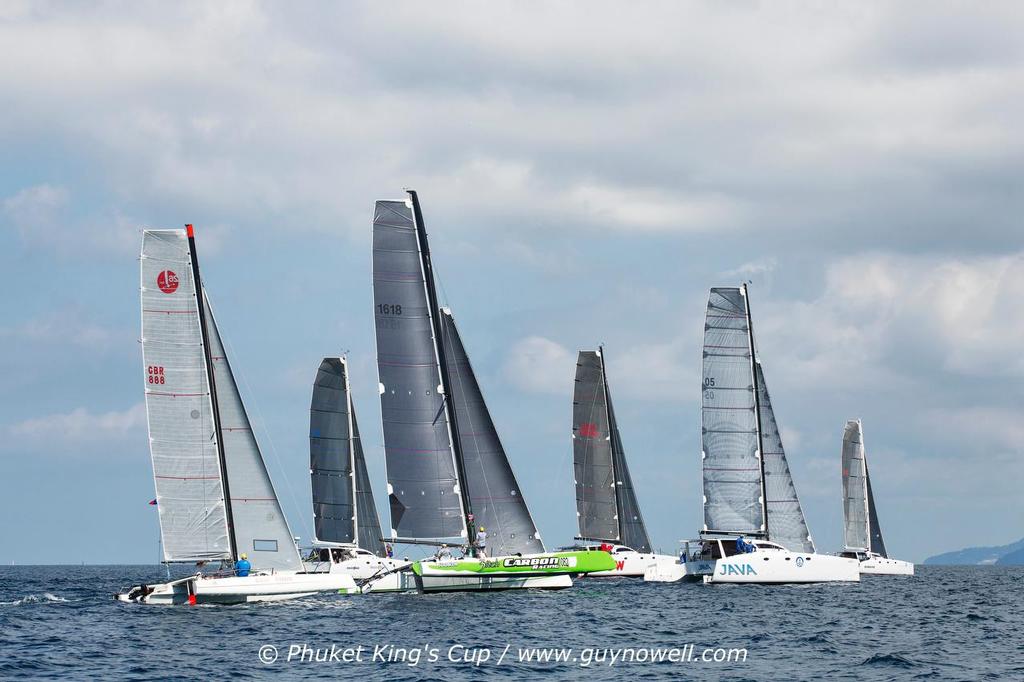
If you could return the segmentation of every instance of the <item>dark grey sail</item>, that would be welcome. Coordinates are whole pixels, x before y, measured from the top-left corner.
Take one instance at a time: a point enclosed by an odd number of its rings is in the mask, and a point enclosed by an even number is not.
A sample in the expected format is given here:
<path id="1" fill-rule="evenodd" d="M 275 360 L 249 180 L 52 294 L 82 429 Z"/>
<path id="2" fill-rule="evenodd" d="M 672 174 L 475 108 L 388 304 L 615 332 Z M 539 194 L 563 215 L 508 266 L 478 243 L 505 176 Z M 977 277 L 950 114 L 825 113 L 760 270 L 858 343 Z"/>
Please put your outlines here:
<path id="1" fill-rule="evenodd" d="M 466 528 L 448 419 L 442 393 L 442 383 L 418 235 L 411 206 L 401 201 L 377 201 L 375 207 L 373 230 L 373 283 L 377 354 L 386 460 L 392 537 L 428 539 L 466 538 Z"/>
<path id="2" fill-rule="evenodd" d="M 870 524 L 870 551 L 874 552 L 883 557 L 888 557 L 880 528 L 872 490 L 869 472 L 866 457 L 864 464 L 867 491 L 868 509 Z"/>
<path id="3" fill-rule="evenodd" d="M 476 525 L 487 528 L 488 550 L 492 556 L 520 553 L 543 553 L 545 549 L 525 501 L 486 405 L 474 372 L 450 311 L 441 310 L 442 331 L 451 381 L 449 394 L 456 411 L 467 488 Z"/>
<path id="4" fill-rule="evenodd" d="M 316 540 L 325 542 L 350 543 L 379 554 L 384 551 L 379 521 L 367 472 L 348 380 L 347 362 L 343 357 L 322 359 L 314 384 L 310 415 L 310 467 Z"/>
<path id="5" fill-rule="evenodd" d="M 609 417 L 611 426 L 613 459 L 619 503 L 618 515 L 620 543 L 638 551 L 647 553 L 653 551 L 640 510 L 626 461 L 621 436 L 610 397 L 607 392 Z"/>
<path id="6" fill-rule="evenodd" d="M 355 509 L 351 444 L 349 401 L 346 388 L 346 368 L 340 358 L 325 358 L 321 363 L 314 383 L 310 414 L 310 467 L 315 537 L 317 541 L 340 543 L 354 543 L 356 539 L 354 530 Z"/>
<path id="7" fill-rule="evenodd" d="M 704 496 L 704 532 L 766 537 L 766 515 L 763 502 L 762 471 L 759 456 L 760 440 L 753 372 L 753 353 L 745 289 L 731 288 L 711 288 L 706 314 L 703 355 L 702 400 L 702 461 Z"/>
<path id="8" fill-rule="evenodd" d="M 573 402 L 573 451 L 576 504 L 580 539 L 621 542 L 618 518 L 618 504 L 610 420 L 600 355 L 594 351 L 580 351 L 578 355 Z"/>

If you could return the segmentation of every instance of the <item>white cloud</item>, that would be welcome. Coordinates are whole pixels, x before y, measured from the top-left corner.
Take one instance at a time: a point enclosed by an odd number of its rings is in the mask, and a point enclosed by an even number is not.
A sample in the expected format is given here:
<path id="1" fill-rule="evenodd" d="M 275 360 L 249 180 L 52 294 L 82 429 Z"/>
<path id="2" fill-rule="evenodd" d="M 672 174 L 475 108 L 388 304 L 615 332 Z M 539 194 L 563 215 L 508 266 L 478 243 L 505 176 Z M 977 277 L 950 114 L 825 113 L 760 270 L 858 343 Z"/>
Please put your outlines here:
<path id="1" fill-rule="evenodd" d="M 10 435 L 19 438 L 29 438 L 39 443 L 72 445 L 83 442 L 96 443 L 120 439 L 144 429 L 146 425 L 146 411 L 144 403 L 139 403 L 125 410 L 94 413 L 84 407 L 79 407 L 67 413 L 54 414 L 33 418 L 12 425 L 7 428 Z"/>
<path id="2" fill-rule="evenodd" d="M 575 356 L 567 349 L 554 341 L 538 336 L 531 336 L 520 340 L 513 347 L 504 363 L 503 372 L 509 382 L 521 390 L 530 393 L 546 393 L 562 395 L 571 395 L 575 368 Z"/>

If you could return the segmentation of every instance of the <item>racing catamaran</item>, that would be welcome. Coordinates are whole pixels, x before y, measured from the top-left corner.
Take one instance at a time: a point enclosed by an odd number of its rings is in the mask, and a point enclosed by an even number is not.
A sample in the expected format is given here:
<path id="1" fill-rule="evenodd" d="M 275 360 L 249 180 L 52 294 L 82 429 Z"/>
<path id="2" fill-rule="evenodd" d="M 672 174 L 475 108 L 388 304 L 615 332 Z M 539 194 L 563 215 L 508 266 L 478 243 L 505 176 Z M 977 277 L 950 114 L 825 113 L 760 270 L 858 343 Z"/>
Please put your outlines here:
<path id="1" fill-rule="evenodd" d="M 422 591 L 484 590 L 534 587 L 559 588 L 571 586 L 571 574 L 614 569 L 612 558 L 606 552 L 546 552 L 489 413 L 450 310 L 439 307 L 429 246 L 417 193 L 410 190 L 406 201 L 377 201 L 373 224 L 373 284 L 377 355 L 391 522 L 392 543 L 462 546 L 467 556 L 458 559 L 445 557 L 414 562 L 410 568 Z"/>
<path id="2" fill-rule="evenodd" d="M 860 573 L 855 560 L 816 553 L 792 479 L 755 342 L 747 286 L 736 288 L 712 288 L 707 306 L 703 355 L 702 412 L 703 525 L 701 550 L 687 562 L 699 566 L 714 562 L 711 573 L 702 576 L 705 583 L 793 583 L 837 581 L 858 581 Z"/>
<path id="3" fill-rule="evenodd" d="M 861 574 L 914 575 L 914 563 L 888 557 L 879 524 L 870 479 L 863 439 L 862 425 L 860 419 L 847 421 L 845 426 L 842 451 L 842 470 L 844 509 L 844 550 L 841 556 L 858 560 Z"/>
<path id="4" fill-rule="evenodd" d="M 220 569 L 154 585 L 138 585 L 114 596 L 119 601 L 154 604 L 233 603 L 290 599 L 322 591 L 355 590 L 355 583 L 349 575 L 305 571 L 242 402 L 206 292 L 201 283 L 193 229 L 189 224 L 186 230 L 144 230 L 141 258 L 141 302 L 145 397 L 164 562 L 220 563 Z M 238 559 L 247 557 L 252 570 L 233 571 Z"/>
<path id="5" fill-rule="evenodd" d="M 614 570 L 588 574 L 595 577 L 621 576 L 642 577 L 651 565 L 660 563 L 670 565 L 677 563 L 676 557 L 654 553 L 641 513 L 626 461 L 621 436 L 612 405 L 605 367 L 604 347 L 600 346 L 597 351 L 579 351 L 577 360 L 573 404 L 573 426 L 572 430 L 575 491 L 579 532 L 577 540 L 602 543 L 595 549 L 610 552 L 615 562 Z"/>
<path id="6" fill-rule="evenodd" d="M 385 573 L 395 573 L 388 586 L 382 583 L 375 586 L 375 591 L 402 589 L 400 574 L 394 570 L 407 566 L 411 562 L 396 560 L 387 556 L 365 460 L 349 382 L 348 364 L 346 357 L 326 357 L 320 364 L 313 387 L 310 412 L 310 472 L 314 521 L 314 549 L 305 560 L 306 570 L 349 574 L 356 580 L 364 580 Z"/>

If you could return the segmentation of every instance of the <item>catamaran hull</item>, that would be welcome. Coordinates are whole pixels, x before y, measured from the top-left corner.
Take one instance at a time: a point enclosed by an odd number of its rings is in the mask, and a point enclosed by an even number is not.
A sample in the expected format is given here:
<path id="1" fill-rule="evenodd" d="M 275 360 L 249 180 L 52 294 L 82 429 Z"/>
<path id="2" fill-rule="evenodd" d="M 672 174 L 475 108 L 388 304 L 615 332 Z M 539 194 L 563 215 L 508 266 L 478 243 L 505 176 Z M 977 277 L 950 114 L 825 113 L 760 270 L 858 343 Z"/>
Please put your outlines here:
<path id="1" fill-rule="evenodd" d="M 699 581 L 706 575 L 710 575 L 714 570 L 714 561 L 693 561 L 681 563 L 677 560 L 670 564 L 659 562 L 648 567 L 643 576 L 646 582 L 660 582 Z"/>
<path id="2" fill-rule="evenodd" d="M 648 569 L 652 568 L 656 570 L 660 567 L 669 567 L 678 563 L 677 557 L 657 554 L 623 553 L 625 554 L 613 554 L 612 558 L 615 562 L 615 569 L 606 571 L 599 571 L 586 574 L 587 577 L 644 577 Z"/>
<path id="3" fill-rule="evenodd" d="M 820 554 L 797 553 L 781 550 L 775 550 L 732 555 L 714 562 L 714 571 L 702 577 L 705 584 L 731 583 L 758 584 L 812 583 L 825 582 L 860 582 L 859 562 L 853 559 Z"/>
<path id="4" fill-rule="evenodd" d="M 275 573 L 266 575 L 254 575 L 246 577 L 209 577 L 195 576 L 162 584 L 137 586 L 114 596 L 117 601 L 143 604 L 164 605 L 212 604 L 237 604 L 255 602 L 288 600 L 324 592 L 359 593 L 352 576 L 342 574 L 320 573 Z"/>
<path id="5" fill-rule="evenodd" d="M 860 572 L 863 575 L 899 575 L 914 576 L 914 564 L 911 562 L 900 560 L 878 557 L 872 557 L 859 562 Z"/>
<path id="6" fill-rule="evenodd" d="M 561 575 L 525 576 L 522 575 L 438 576 L 420 577 L 420 589 L 424 592 L 477 591 L 490 591 L 514 589 L 564 589 L 572 586 L 571 575 Z"/>

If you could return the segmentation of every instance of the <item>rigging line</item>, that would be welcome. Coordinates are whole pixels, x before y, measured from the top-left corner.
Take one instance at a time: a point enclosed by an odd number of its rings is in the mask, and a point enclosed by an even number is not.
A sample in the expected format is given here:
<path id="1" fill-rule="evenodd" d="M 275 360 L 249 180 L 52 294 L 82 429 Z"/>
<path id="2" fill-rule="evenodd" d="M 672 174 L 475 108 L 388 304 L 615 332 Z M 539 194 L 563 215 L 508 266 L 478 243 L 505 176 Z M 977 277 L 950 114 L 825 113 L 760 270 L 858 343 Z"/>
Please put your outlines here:
<path id="1" fill-rule="evenodd" d="M 294 509 L 301 509 L 287 473 L 287 469 L 283 464 L 282 459 L 279 455 L 259 404 L 243 369 L 239 367 L 232 367 L 232 373 L 240 377 L 250 398 L 249 404 L 254 407 L 260 422 L 260 427 L 270 447 L 270 452 L 285 484 L 291 502 Z M 299 513 L 299 519 L 301 530 L 311 541 L 315 536 L 309 524 L 306 514 Z M 233 357 L 239 357 L 234 348 L 228 335 L 220 330 L 221 339 L 227 349 Z M 291 531 L 291 525 L 287 524 L 288 518 L 286 514 L 285 521 Z"/>

